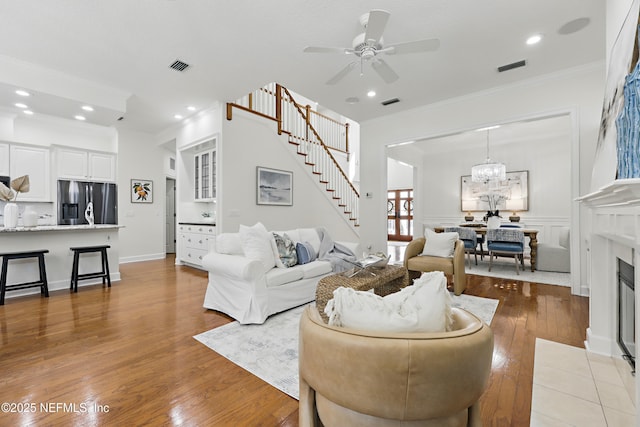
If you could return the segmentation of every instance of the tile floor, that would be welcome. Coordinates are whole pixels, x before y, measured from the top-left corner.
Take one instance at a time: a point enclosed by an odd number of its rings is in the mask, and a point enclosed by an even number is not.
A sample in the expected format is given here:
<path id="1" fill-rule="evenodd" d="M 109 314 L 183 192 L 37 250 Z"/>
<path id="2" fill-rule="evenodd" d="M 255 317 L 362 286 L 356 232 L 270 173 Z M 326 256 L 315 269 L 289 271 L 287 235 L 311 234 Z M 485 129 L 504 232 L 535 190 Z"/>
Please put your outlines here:
<path id="1" fill-rule="evenodd" d="M 535 427 L 596 426 L 617 427 L 636 426 L 636 409 L 634 403 L 634 389 L 628 390 L 616 367 L 615 359 L 590 353 L 583 349 L 537 338 L 535 352 L 533 386 L 531 420 L 530 426 Z"/>

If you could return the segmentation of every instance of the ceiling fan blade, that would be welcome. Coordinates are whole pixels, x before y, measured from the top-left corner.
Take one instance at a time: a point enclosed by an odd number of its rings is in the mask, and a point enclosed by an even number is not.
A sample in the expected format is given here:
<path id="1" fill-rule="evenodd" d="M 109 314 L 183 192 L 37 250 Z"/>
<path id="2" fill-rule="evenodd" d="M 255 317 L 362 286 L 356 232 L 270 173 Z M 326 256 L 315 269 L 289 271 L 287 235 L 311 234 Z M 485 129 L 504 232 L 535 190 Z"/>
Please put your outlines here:
<path id="1" fill-rule="evenodd" d="M 353 49 L 349 48 L 331 47 L 308 46 L 304 48 L 303 52 L 308 53 L 329 53 L 348 54 L 353 53 Z"/>
<path id="2" fill-rule="evenodd" d="M 377 72 L 386 83 L 391 83 L 397 80 L 399 77 L 384 60 L 376 58 L 371 64 L 372 68 Z"/>
<path id="3" fill-rule="evenodd" d="M 386 46 L 383 51 L 389 54 L 399 54 L 416 53 L 423 52 L 434 51 L 438 49 L 440 45 L 439 39 L 426 39 L 422 40 L 400 43 Z"/>
<path id="4" fill-rule="evenodd" d="M 369 13 L 368 21 L 366 27 L 365 36 L 364 40 L 368 42 L 373 39 L 373 44 L 377 43 L 381 38 L 385 28 L 390 15 L 389 11 L 373 9 Z"/>
<path id="5" fill-rule="evenodd" d="M 333 85 L 337 83 L 345 77 L 354 67 L 357 63 L 357 61 L 354 61 L 349 64 L 345 67 L 333 77 L 325 83 L 328 85 Z"/>

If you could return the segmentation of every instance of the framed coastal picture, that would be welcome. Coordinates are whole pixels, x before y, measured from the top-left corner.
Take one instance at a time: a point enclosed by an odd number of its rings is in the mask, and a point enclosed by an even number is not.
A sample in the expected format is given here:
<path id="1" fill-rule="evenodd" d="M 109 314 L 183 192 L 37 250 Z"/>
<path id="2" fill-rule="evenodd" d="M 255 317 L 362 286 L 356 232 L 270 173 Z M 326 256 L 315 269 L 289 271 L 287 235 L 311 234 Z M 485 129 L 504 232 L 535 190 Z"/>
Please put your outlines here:
<path id="1" fill-rule="evenodd" d="M 131 203 L 153 203 L 153 180 L 137 179 L 131 179 L 131 184 L 130 188 L 131 196 Z"/>
<path id="2" fill-rule="evenodd" d="M 268 205 L 293 206 L 293 173 L 290 171 L 286 171 L 257 166 L 257 205 Z"/>

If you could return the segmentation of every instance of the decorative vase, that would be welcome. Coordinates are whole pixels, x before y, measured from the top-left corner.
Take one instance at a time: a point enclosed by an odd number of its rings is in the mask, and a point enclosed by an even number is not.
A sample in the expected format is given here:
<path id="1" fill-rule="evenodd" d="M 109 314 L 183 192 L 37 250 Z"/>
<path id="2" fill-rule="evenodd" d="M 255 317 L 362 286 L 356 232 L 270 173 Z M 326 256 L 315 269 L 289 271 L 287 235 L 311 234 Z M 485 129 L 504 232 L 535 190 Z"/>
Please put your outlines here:
<path id="1" fill-rule="evenodd" d="M 501 221 L 500 217 L 496 216 L 492 216 L 487 219 L 487 228 L 492 229 L 499 228 L 500 226 Z"/>
<path id="2" fill-rule="evenodd" d="M 16 228 L 18 221 L 18 204 L 11 202 L 6 202 L 4 209 L 4 228 L 9 229 Z"/>
<path id="3" fill-rule="evenodd" d="M 33 227 L 37 226 L 38 222 L 38 218 L 39 216 L 37 212 L 31 207 L 27 206 L 24 211 L 22 216 L 23 220 L 23 225 L 26 227 Z"/>

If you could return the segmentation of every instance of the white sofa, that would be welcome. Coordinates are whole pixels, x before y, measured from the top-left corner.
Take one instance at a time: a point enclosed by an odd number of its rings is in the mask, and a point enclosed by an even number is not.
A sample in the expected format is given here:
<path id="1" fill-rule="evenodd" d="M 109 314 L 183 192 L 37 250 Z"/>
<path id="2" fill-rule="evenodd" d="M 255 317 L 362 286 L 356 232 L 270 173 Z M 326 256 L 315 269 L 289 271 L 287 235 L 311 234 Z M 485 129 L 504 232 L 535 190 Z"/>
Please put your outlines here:
<path id="1" fill-rule="evenodd" d="M 209 279 L 204 301 L 204 308 L 220 311 L 232 317 L 242 324 L 261 324 L 271 315 L 303 304 L 314 300 L 317 283 L 321 278 L 334 273 L 331 262 L 317 259 L 308 263 L 285 268 L 274 266 L 270 268 L 263 260 L 257 259 L 253 254 L 247 256 L 240 233 L 223 233 L 217 236 L 215 246 L 203 259 L 203 267 L 209 271 Z M 311 244 L 317 256 L 322 242 L 317 230 L 312 227 L 275 232 L 281 235 L 285 233 L 294 243 L 305 242 Z M 347 248 L 355 254 L 360 254 L 358 243 L 339 242 L 342 246 Z M 274 265 L 277 257 L 277 249 L 273 249 Z"/>

